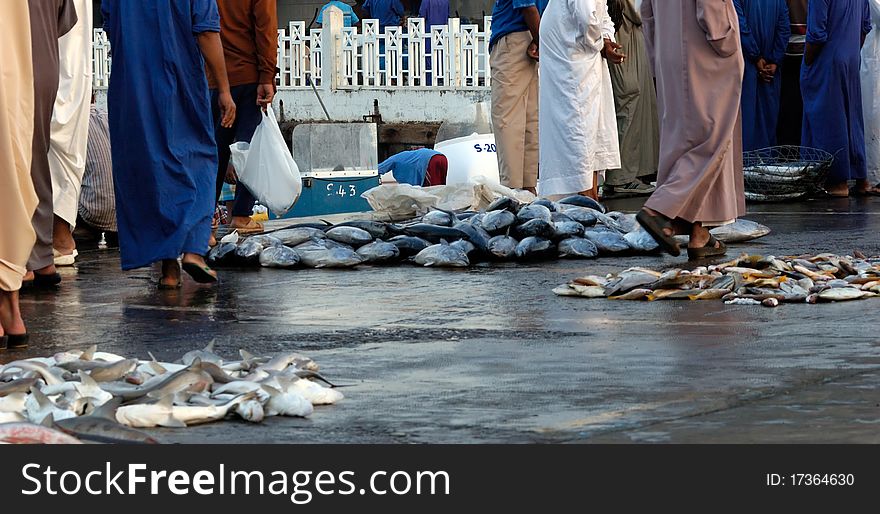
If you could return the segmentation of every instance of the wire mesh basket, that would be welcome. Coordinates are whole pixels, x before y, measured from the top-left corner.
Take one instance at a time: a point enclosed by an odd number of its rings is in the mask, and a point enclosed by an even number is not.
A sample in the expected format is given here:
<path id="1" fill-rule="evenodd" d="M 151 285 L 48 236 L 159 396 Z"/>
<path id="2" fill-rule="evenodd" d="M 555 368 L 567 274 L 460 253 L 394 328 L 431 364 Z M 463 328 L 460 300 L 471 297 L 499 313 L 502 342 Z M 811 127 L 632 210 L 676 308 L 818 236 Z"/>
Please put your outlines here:
<path id="1" fill-rule="evenodd" d="M 777 146 L 744 153 L 744 182 L 747 201 L 782 201 L 796 199 L 822 191 L 827 174 L 834 158 L 832 154 L 819 149 L 796 146 Z"/>

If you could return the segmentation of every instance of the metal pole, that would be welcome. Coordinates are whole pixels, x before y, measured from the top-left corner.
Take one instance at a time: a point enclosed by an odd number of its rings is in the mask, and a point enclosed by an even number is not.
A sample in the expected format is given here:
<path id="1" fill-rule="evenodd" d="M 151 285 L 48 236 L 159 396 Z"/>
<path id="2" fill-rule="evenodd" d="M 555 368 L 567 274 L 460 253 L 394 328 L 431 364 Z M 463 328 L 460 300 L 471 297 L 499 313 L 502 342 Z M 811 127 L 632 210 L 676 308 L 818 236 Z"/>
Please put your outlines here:
<path id="1" fill-rule="evenodd" d="M 307 75 L 307 79 L 323 110 L 328 121 L 333 121 L 314 83 L 309 72 Z"/>

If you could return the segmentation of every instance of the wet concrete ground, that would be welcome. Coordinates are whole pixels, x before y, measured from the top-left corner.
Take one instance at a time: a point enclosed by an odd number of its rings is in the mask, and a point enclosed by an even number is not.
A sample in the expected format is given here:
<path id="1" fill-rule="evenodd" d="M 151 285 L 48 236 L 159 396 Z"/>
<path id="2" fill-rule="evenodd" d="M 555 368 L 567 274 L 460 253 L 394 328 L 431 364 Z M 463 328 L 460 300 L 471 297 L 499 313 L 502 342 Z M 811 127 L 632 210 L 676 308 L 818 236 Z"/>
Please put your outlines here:
<path id="1" fill-rule="evenodd" d="M 657 268 L 681 265 L 682 259 L 667 257 L 634 257 L 479 267 L 464 271 L 395 267 L 367 267 L 353 271 L 228 270 L 217 288 L 188 285 L 180 292 L 157 292 L 154 271 L 120 272 L 117 252 L 82 249 L 78 269 L 65 271 L 65 283 L 57 293 L 27 293 L 21 302 L 35 342 L 25 356 L 43 355 L 97 343 L 102 350 L 145 358 L 148 351 L 169 361 L 214 339 L 219 354 L 233 356 L 243 347 L 256 354 L 295 349 L 314 357 L 328 377 L 346 385 L 346 400 L 336 406 L 319 408 L 310 419 L 273 418 L 258 426 L 233 421 L 180 430 L 156 430 L 165 442 L 259 443 L 720 442 L 880 442 L 880 341 L 878 300 L 822 305 L 787 305 L 774 309 L 709 302 L 622 302 L 555 297 L 550 289 L 581 274 L 604 274 L 636 265 Z M 786 205 L 755 205 L 749 218 L 772 227 L 772 235 L 730 250 L 777 255 L 820 252 L 880 254 L 880 200 L 819 200 Z M 632 210 L 637 205 L 630 201 L 612 207 Z M 0 357 L 6 361 L 23 355 L 8 353 Z"/>

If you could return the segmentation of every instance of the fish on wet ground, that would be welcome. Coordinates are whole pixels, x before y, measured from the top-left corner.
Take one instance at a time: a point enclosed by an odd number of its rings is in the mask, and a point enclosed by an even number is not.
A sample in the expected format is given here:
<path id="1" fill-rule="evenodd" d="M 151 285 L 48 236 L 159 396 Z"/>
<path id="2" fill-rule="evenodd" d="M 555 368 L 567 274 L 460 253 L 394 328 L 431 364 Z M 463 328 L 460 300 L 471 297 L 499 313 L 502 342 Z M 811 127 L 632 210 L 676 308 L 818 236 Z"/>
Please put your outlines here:
<path id="1" fill-rule="evenodd" d="M 387 263 L 397 261 L 401 256 L 401 252 L 399 248 L 392 243 L 381 240 L 377 240 L 359 248 L 356 252 L 358 255 L 365 259 L 365 262 L 376 264 L 381 263 Z"/>
<path id="2" fill-rule="evenodd" d="M 821 254 L 813 256 L 795 256 L 781 257 L 744 254 L 730 261 L 695 268 L 691 270 L 672 269 L 662 272 L 641 268 L 631 268 L 606 278 L 583 277 L 555 288 L 553 292 L 560 296 L 603 297 L 628 300 L 722 300 L 729 305 L 762 305 L 773 308 L 782 303 L 810 303 L 849 301 L 880 297 L 880 258 L 872 258 Z M 598 287 L 604 288 L 603 294 L 598 294 Z"/>

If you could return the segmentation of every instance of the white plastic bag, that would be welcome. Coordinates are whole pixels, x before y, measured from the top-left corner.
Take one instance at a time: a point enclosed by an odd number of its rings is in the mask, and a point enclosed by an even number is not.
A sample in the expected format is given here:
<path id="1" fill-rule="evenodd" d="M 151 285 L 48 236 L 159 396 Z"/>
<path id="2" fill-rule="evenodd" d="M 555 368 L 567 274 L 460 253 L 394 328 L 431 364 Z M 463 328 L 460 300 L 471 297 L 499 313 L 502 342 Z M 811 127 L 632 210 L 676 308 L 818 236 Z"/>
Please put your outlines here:
<path id="1" fill-rule="evenodd" d="M 362 198 L 366 199 L 373 210 L 394 219 L 402 219 L 426 213 L 430 207 L 435 206 L 440 199 L 436 196 L 429 193 L 420 187 L 404 184 L 383 184 L 368 190 L 361 194 Z"/>
<path id="2" fill-rule="evenodd" d="M 254 133 L 251 143 L 238 142 L 230 146 L 232 154 L 231 159 L 238 178 L 251 192 L 258 201 L 280 218 L 291 209 L 302 193 L 302 179 L 298 168 L 284 140 L 271 105 L 263 115 L 263 120 Z"/>

